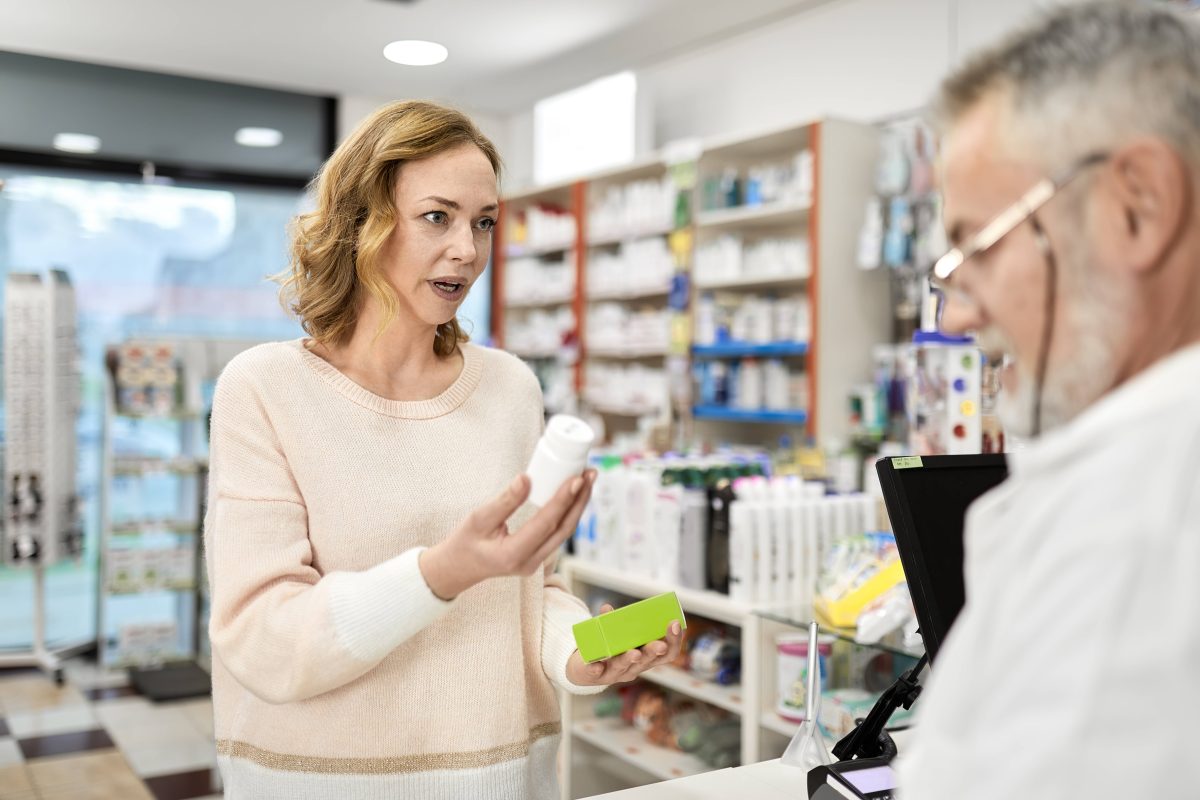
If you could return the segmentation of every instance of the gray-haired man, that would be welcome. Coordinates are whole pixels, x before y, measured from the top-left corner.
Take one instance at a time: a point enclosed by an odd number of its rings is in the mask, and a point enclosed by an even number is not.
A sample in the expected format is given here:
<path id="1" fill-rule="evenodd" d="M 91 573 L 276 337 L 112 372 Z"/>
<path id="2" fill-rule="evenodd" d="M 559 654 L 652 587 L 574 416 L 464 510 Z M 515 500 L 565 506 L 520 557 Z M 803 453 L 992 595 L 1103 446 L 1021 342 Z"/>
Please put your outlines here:
<path id="1" fill-rule="evenodd" d="M 943 133 L 943 184 L 947 230 L 956 248 L 936 264 L 933 282 L 943 291 L 942 326 L 951 333 L 972 330 L 992 357 L 1007 356 L 1001 412 L 1008 430 L 1034 438 L 1029 447 L 1010 456 L 1011 479 L 975 504 L 967 520 L 967 602 L 935 665 L 912 744 L 899 762 L 901 789 L 910 800 L 1036 800 L 1040 798 L 1200 798 L 1193 730 L 1200 715 L 1200 34 L 1197 22 L 1160 4 L 1091 3 L 1063 8 L 972 61 L 945 82 L 938 105 Z"/>

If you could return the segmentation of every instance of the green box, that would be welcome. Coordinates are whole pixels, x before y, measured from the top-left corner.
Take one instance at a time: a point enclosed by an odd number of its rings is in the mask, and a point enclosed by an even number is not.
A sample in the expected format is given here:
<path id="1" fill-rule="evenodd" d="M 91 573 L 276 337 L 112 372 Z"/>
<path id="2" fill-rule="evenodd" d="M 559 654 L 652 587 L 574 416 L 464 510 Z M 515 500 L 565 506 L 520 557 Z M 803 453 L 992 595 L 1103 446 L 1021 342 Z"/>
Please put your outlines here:
<path id="1" fill-rule="evenodd" d="M 666 636 L 671 622 L 678 620 L 682 629 L 686 629 L 686 620 L 676 594 L 671 591 L 629 605 L 576 624 L 573 628 L 574 637 L 582 658 L 587 663 L 613 657 Z"/>

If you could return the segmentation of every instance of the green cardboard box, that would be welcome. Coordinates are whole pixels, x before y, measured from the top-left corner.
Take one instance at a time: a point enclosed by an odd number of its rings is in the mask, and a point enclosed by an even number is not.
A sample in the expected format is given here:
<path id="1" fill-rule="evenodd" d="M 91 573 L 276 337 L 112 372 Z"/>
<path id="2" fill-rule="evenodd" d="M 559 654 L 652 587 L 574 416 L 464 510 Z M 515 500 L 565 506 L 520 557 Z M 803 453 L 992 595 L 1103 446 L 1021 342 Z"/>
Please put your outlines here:
<path id="1" fill-rule="evenodd" d="M 576 624 L 573 628 L 574 637 L 582 658 L 587 663 L 612 657 L 666 636 L 670 622 L 678 620 L 682 629 L 686 629 L 686 620 L 675 592 L 668 592 L 629 605 Z"/>

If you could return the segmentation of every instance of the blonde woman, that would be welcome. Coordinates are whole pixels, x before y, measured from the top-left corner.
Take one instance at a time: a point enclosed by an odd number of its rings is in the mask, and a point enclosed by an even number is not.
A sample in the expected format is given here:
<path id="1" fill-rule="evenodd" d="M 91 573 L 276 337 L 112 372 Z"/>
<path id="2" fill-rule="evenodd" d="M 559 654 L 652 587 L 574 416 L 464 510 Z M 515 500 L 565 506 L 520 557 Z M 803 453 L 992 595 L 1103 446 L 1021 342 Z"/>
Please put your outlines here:
<path id="1" fill-rule="evenodd" d="M 590 493 L 594 472 L 569 482 L 539 511 L 524 505 L 530 486 L 522 474 L 542 429 L 542 399 L 533 373 L 509 354 L 470 345 L 454 314 L 487 263 L 497 214 L 500 159 L 492 144 L 463 114 L 428 103 L 408 102 L 385 106 L 363 123 L 333 154 L 315 181 L 316 210 L 298 218 L 284 294 L 309 337 L 250 349 L 230 363 L 219 381 L 213 407 L 210 499 L 205 528 L 212 596 L 213 692 L 219 761 L 228 798 L 557 798 L 555 758 L 560 729 L 555 687 L 585 694 L 675 658 L 681 641 L 677 622 L 666 639 L 595 666 L 582 663 L 570 627 L 588 612 L 551 574 L 554 554 L 573 530 Z"/>

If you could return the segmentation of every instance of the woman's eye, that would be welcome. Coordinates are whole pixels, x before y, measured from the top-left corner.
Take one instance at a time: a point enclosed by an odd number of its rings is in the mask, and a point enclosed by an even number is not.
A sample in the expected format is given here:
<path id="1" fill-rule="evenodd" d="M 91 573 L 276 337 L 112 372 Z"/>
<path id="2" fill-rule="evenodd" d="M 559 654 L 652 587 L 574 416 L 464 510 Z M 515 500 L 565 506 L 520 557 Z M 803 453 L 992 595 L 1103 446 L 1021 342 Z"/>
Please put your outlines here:
<path id="1" fill-rule="evenodd" d="M 487 231 L 493 230 L 496 224 L 496 220 L 489 218 L 483 218 L 478 221 L 477 226 L 480 230 Z"/>
<path id="2" fill-rule="evenodd" d="M 432 211 L 423 215 L 424 218 L 433 223 L 438 224 L 445 224 L 448 220 L 448 215 L 442 211 Z"/>

